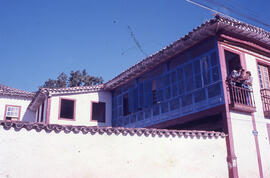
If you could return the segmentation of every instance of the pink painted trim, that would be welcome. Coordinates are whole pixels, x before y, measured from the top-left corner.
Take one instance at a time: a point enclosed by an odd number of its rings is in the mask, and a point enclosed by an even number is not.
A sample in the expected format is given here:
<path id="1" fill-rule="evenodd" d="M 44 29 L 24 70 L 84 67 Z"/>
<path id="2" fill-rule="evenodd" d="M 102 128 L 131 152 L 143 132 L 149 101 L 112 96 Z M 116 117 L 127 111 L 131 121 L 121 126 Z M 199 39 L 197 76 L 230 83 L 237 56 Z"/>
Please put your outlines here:
<path id="1" fill-rule="evenodd" d="M 267 62 L 260 59 L 256 59 L 257 65 L 258 63 L 264 65 L 268 67 L 270 66 L 270 62 Z"/>
<path id="2" fill-rule="evenodd" d="M 231 46 L 231 45 L 224 42 L 218 42 L 221 44 L 227 47 L 231 48 L 235 50 L 237 50 L 243 53 L 245 53 L 260 59 L 263 60 L 270 62 L 270 60 L 262 57 L 258 55 L 254 54 L 255 53 L 257 52 L 252 53 L 248 51 L 246 51 L 242 49 L 237 48 L 233 46 Z M 259 55 L 264 55 L 262 54 L 261 54 Z"/>
<path id="3" fill-rule="evenodd" d="M 51 100 L 50 96 L 47 100 L 47 104 L 46 115 L 46 124 L 49 124 L 50 122 L 50 116 L 51 104 Z"/>
<path id="4" fill-rule="evenodd" d="M 101 103 L 97 101 L 91 101 L 91 105 L 90 116 L 90 122 L 97 122 L 99 121 L 93 120 L 92 116 L 93 110 L 93 103 Z M 102 102 L 105 103 L 105 121 L 103 122 L 99 122 L 101 123 L 106 123 L 106 102 Z"/>
<path id="5" fill-rule="evenodd" d="M 228 97 L 226 89 L 226 84 L 227 72 L 225 55 L 224 50 L 226 49 L 227 51 L 227 48 L 222 47 L 220 43 L 218 41 L 218 47 L 220 60 L 221 70 L 221 75 L 223 84 L 223 88 L 225 103 L 225 112 L 223 112 L 223 118 L 227 121 L 223 121 L 227 124 L 227 128 L 228 136 L 226 137 L 227 155 L 228 168 L 229 176 L 231 178 L 237 178 L 238 176 L 237 158 L 235 154 L 234 145 L 233 135 L 232 126 L 229 108 Z M 241 59 L 241 54 L 240 56 L 240 61 Z"/>
<path id="6" fill-rule="evenodd" d="M 18 121 L 20 121 L 21 110 L 21 106 L 15 105 L 5 105 L 4 119 L 2 120 L 9 121 L 7 120 L 6 119 L 6 117 L 7 107 L 11 106 L 9 107 L 18 107 L 19 109 Z"/>
<path id="7" fill-rule="evenodd" d="M 75 117 L 76 119 L 76 99 L 67 98 L 59 97 L 59 105 L 58 120 L 74 121 L 76 121 Z M 74 106 L 73 119 L 62 118 L 60 117 L 61 107 L 61 101 L 62 99 L 69 100 L 75 101 L 74 102 Z"/>
<path id="8" fill-rule="evenodd" d="M 229 36 L 223 34 L 219 35 L 223 38 L 236 43 L 242 44 L 248 46 L 249 46 L 250 50 L 253 50 L 253 52 L 255 48 L 256 49 L 258 50 L 254 52 L 260 53 L 258 52 L 262 52 L 265 53 L 261 55 L 270 54 L 270 50 L 267 49 L 253 43 L 239 39 Z"/>
<path id="9" fill-rule="evenodd" d="M 231 49 L 227 47 L 222 46 L 220 47 L 224 50 L 223 51 L 225 50 L 236 54 L 239 55 L 240 59 L 241 66 L 245 69 L 246 69 L 246 63 L 245 56 L 243 52 L 239 52 L 239 49 L 238 51 L 233 49 Z M 225 53 L 222 55 L 224 55 L 225 63 L 225 68 L 226 66 L 226 64 Z M 227 72 L 227 68 L 224 69 L 226 69 L 226 73 Z"/>
<path id="10" fill-rule="evenodd" d="M 270 63 L 268 63 L 264 61 L 257 59 L 256 60 L 256 66 L 258 79 L 260 79 L 259 76 L 258 65 L 261 64 L 259 65 L 263 65 L 269 68 L 267 69 L 270 69 Z M 263 89 L 261 87 L 260 80 L 259 83 L 260 89 Z M 269 74 L 270 76 L 270 73 Z"/>
<path id="11" fill-rule="evenodd" d="M 267 127 L 268 135 L 269 145 L 270 143 L 270 124 L 267 124 L 266 127 Z"/>
<path id="12" fill-rule="evenodd" d="M 261 158 L 260 149 L 259 145 L 258 136 L 254 135 L 255 144 L 256 146 L 256 150 L 258 162 L 259 171 L 260 175 L 260 178 L 261 178 L 265 177 L 263 175 L 262 165 Z M 256 123 L 254 115 L 254 113 L 251 113 L 252 118 L 253 130 L 257 132 Z"/>

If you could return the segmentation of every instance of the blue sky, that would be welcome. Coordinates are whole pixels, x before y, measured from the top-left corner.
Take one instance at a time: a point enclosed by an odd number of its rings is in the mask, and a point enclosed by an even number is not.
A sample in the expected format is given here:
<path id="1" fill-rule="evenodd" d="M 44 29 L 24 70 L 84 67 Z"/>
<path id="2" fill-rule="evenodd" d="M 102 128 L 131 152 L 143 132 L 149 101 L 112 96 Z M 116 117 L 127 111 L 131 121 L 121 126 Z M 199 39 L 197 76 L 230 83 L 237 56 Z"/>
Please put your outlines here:
<path id="1" fill-rule="evenodd" d="M 86 69 L 89 75 L 102 76 L 106 82 L 136 63 L 145 58 L 145 57 L 136 46 L 130 34 L 128 27 L 129 25 L 147 55 L 153 54 L 181 37 L 205 21 L 213 17 L 214 13 L 189 3 L 183 0 L 173 0 L 169 1 L 161 0 L 138 0 L 134 1 L 122 0 L 45 0 L 0 0 L 0 58 L 1 62 L 0 73 L 0 83 L 13 87 L 29 91 L 36 91 L 49 77 L 54 79 L 62 72 L 68 73 L 72 70 L 79 70 Z M 244 7 L 237 10 L 247 12 L 251 9 L 257 14 L 270 19 L 270 14 L 268 9 L 270 4 L 267 0 L 260 1 L 260 4 L 254 1 L 232 0 L 227 0 L 226 2 L 236 3 L 236 7 Z"/>

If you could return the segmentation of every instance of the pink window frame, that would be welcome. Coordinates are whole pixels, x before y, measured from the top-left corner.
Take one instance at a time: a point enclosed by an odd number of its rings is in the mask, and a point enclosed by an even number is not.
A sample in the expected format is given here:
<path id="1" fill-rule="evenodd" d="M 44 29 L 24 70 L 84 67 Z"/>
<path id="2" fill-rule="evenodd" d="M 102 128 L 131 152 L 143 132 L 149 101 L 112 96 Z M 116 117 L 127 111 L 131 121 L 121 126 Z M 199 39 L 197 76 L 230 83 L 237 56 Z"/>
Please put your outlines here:
<path id="1" fill-rule="evenodd" d="M 59 99 L 59 109 L 58 116 L 58 120 L 62 120 L 71 121 L 76 121 L 76 99 L 67 98 L 61 97 Z M 66 100 L 70 100 L 74 101 L 74 105 L 73 110 L 74 110 L 73 115 L 73 119 L 63 118 L 60 117 L 61 109 L 61 103 L 62 99 Z"/>
<path id="2" fill-rule="evenodd" d="M 269 145 L 270 143 L 270 124 L 267 124 L 268 137 Z"/>
<path id="3" fill-rule="evenodd" d="M 259 78 L 259 76 L 258 65 L 262 65 L 268 68 L 269 76 L 270 79 L 270 63 L 268 62 L 262 61 L 264 60 L 256 59 L 256 61 L 257 67 L 256 65 L 257 69 L 256 67 L 258 74 L 258 80 Z M 260 81 L 259 81 L 260 89 L 262 89 L 261 86 Z"/>
<path id="4" fill-rule="evenodd" d="M 104 118 L 105 116 L 105 121 L 104 122 L 100 122 L 98 123 L 106 123 L 106 102 L 98 101 L 91 101 L 91 105 L 90 118 L 91 123 L 92 122 L 99 122 L 97 121 L 98 120 L 93 120 L 92 116 L 93 114 L 93 103 L 105 103 L 105 110 L 104 113 L 105 111 L 105 115 Z"/>
<path id="5" fill-rule="evenodd" d="M 5 109 L 4 118 L 3 120 L 8 121 L 10 120 L 6 120 L 6 116 L 7 108 L 10 107 L 18 107 L 19 109 L 18 121 L 20 121 L 21 110 L 21 106 L 15 105 L 5 105 Z"/>
<path id="6" fill-rule="evenodd" d="M 226 77 L 227 75 L 227 65 L 225 55 L 225 50 L 236 54 L 239 55 L 240 59 L 240 63 L 242 67 L 242 68 L 246 70 L 246 62 L 244 52 L 240 51 L 239 51 L 236 49 L 230 49 L 229 47 L 225 47 L 221 45 L 220 44 L 221 49 L 220 54 L 221 55 L 223 56 L 223 60 L 225 60 L 226 68 L 224 69 L 226 73 Z"/>

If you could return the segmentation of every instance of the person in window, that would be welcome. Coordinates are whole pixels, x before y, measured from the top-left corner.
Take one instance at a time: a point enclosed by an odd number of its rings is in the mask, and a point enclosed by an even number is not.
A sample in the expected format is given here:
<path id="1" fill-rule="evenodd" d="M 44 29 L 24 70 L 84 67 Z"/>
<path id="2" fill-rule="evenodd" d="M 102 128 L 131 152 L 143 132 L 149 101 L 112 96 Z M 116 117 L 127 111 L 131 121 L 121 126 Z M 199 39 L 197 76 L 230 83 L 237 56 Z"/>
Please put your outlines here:
<path id="1" fill-rule="evenodd" d="M 245 80 L 244 81 L 242 85 L 243 88 L 250 90 L 252 89 L 252 83 L 253 79 L 251 75 L 251 72 L 249 71 L 247 71 L 245 76 L 244 77 Z"/>
<path id="2" fill-rule="evenodd" d="M 246 104 L 249 105 L 251 104 L 251 99 L 250 95 L 251 97 L 250 93 L 252 89 L 252 83 L 253 79 L 251 75 L 251 72 L 249 71 L 247 71 L 245 77 L 244 77 L 245 79 L 242 85 L 243 88 L 247 90 L 245 92 L 244 90 L 246 97 Z"/>
<path id="3" fill-rule="evenodd" d="M 239 66 L 234 70 L 232 71 L 229 78 L 232 85 L 239 86 L 237 87 L 242 87 L 243 82 L 246 80 L 244 74 L 245 74 L 245 70 L 240 66 Z"/>

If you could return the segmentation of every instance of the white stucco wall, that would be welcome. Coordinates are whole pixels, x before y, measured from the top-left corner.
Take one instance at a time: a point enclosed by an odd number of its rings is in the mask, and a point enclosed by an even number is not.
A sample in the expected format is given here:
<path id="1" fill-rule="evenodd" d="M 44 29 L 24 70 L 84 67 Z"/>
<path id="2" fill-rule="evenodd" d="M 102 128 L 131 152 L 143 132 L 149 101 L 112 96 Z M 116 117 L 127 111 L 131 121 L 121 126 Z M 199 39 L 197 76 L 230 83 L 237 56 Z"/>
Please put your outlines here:
<path id="1" fill-rule="evenodd" d="M 97 133 L 95 135 L 78 133 L 79 134 L 59 132 L 58 134 L 53 132 L 47 133 L 43 130 L 39 132 L 23 129 L 17 132 L 12 129 L 6 131 L 0 125 L 0 169 L 0 177 L 21 178 L 72 178 L 76 177 L 83 178 L 135 178 L 139 177 L 148 178 L 177 178 L 181 177 L 192 178 L 212 178 L 216 177 L 220 178 L 224 178 L 228 177 L 228 170 L 226 160 L 226 149 L 225 138 L 209 138 L 171 137 L 145 136 L 129 135 L 125 136 L 112 134 L 108 135 L 105 133 L 101 135 Z"/>
<path id="2" fill-rule="evenodd" d="M 79 94 L 75 94 L 56 96 L 51 96 L 51 102 L 49 122 L 51 124 L 55 124 L 74 125 L 95 126 L 111 126 L 111 117 L 112 113 L 111 108 L 111 93 L 109 92 L 93 92 L 91 93 Z M 59 111 L 60 98 L 73 99 L 77 100 L 76 101 L 75 120 L 60 120 L 58 119 Z M 105 102 L 106 104 L 106 115 L 105 113 L 106 122 L 104 123 L 97 123 L 96 121 L 92 121 L 90 120 L 91 116 L 91 102 Z"/>
<path id="3" fill-rule="evenodd" d="M 247 70 L 251 71 L 253 78 L 253 87 L 254 97 L 256 105 L 256 111 L 254 114 L 255 119 L 256 123 L 256 127 L 258 132 L 258 139 L 260 150 L 262 164 L 263 170 L 263 176 L 266 177 L 270 177 L 270 148 L 269 139 L 267 132 L 267 123 L 270 123 L 270 119 L 264 117 L 263 106 L 263 104 L 261 98 L 260 89 L 259 78 L 256 59 L 266 62 L 267 60 L 270 61 L 270 58 L 265 57 L 260 55 L 257 57 L 251 54 L 246 53 L 245 56 L 246 62 L 246 66 Z M 269 65 L 270 66 L 270 62 L 267 62 Z"/>
<path id="4" fill-rule="evenodd" d="M 256 147 L 255 140 L 254 136 L 252 132 L 254 129 L 253 127 L 251 114 L 241 112 L 231 111 L 232 127 L 233 137 L 234 141 L 235 153 L 237 158 L 239 177 L 249 177 L 251 178 L 256 177 L 260 177 L 258 163 L 258 159 Z M 254 114 L 258 136 L 256 136 L 258 139 L 261 163 L 262 163 L 263 175 L 265 177 L 270 177 L 270 148 L 269 139 L 267 132 L 267 123 L 270 123 L 270 119 L 264 117 L 262 100 L 261 99 L 259 80 L 257 65 L 256 59 L 266 62 L 266 60 L 270 60 L 270 58 L 251 52 L 241 48 L 233 49 L 227 46 L 227 47 L 235 51 L 239 50 L 244 52 L 245 61 L 246 65 L 246 70 L 251 72 L 253 79 L 253 90 L 255 103 L 256 107 L 256 111 Z"/>
<path id="5" fill-rule="evenodd" d="M 31 99 L 29 99 L 21 97 L 9 96 L 0 96 L 0 120 L 4 120 L 5 114 L 5 109 L 6 105 L 10 105 L 19 106 L 21 107 L 20 116 L 20 121 L 34 121 L 35 119 L 35 113 L 30 111 L 31 110 L 27 110 L 27 108 L 31 101 Z"/>

